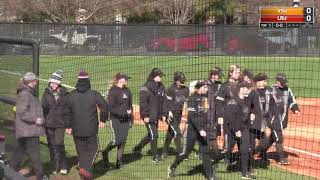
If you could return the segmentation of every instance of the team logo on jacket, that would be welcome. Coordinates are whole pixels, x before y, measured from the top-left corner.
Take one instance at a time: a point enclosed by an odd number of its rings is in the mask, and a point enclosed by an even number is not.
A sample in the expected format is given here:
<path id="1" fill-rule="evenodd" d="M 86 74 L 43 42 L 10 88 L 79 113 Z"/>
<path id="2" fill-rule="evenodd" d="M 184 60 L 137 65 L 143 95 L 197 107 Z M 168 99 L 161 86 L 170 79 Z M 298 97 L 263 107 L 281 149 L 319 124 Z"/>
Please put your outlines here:
<path id="1" fill-rule="evenodd" d="M 128 98 L 128 97 L 124 92 L 123 97 L 124 99 Z"/>

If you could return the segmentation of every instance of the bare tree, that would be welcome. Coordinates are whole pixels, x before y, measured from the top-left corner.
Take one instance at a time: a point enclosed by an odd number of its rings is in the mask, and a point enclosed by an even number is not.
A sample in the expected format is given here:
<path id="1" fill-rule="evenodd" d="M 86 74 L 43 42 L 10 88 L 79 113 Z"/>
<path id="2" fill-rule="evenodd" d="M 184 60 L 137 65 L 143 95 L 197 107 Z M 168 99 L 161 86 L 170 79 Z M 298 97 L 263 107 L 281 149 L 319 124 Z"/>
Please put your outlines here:
<path id="1" fill-rule="evenodd" d="M 158 3 L 156 4 L 156 8 L 161 14 L 162 21 L 166 23 L 177 24 L 185 24 L 187 23 L 194 17 L 195 13 L 195 7 L 192 0 L 158 0 Z"/>

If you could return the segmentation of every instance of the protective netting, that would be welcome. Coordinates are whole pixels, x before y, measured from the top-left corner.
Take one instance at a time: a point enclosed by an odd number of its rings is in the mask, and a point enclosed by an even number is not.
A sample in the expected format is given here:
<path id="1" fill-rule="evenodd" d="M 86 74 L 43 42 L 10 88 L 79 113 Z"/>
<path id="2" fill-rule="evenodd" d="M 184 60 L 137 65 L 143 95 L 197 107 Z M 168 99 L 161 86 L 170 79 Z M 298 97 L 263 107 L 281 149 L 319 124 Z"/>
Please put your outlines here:
<path id="1" fill-rule="evenodd" d="M 172 154 L 163 162 L 156 164 L 152 163 L 149 150 L 149 145 L 143 149 L 143 156 L 136 156 L 131 150 L 146 133 L 146 129 L 139 117 L 139 90 L 145 81 L 152 68 L 159 67 L 166 75 L 163 79 L 165 86 L 169 87 L 173 81 L 173 75 L 175 71 L 181 71 L 185 73 L 188 84 L 194 80 L 207 79 L 209 70 L 216 66 L 222 68 L 224 73 L 223 82 L 227 77 L 227 72 L 230 64 L 239 64 L 242 70 L 246 68 L 250 69 L 256 74 L 262 72 L 268 74 L 268 85 L 274 85 L 276 73 L 282 72 L 287 75 L 289 86 L 295 95 L 301 111 L 300 117 L 289 113 L 289 126 L 285 131 L 285 150 L 291 164 L 287 166 L 278 166 L 274 160 L 274 149 L 270 150 L 271 164 L 267 169 L 257 167 L 257 177 L 272 179 L 312 179 L 319 176 L 320 170 L 319 163 L 319 124 L 316 120 L 318 116 L 319 101 L 318 96 L 320 88 L 318 81 L 320 77 L 320 67 L 319 28 L 301 29 L 262 30 L 256 27 L 242 26 L 183 25 L 179 26 L 163 25 L 65 25 L 43 24 L 1 24 L 0 33 L 9 37 L 34 39 L 40 42 L 40 96 L 48 84 L 47 80 L 55 70 L 60 69 L 64 71 L 63 84 L 71 90 L 75 86 L 79 69 L 84 69 L 89 73 L 93 89 L 105 95 L 113 80 L 116 73 L 121 72 L 126 73 L 132 77 L 129 81 L 129 86 L 133 94 L 133 102 L 135 109 L 135 126 L 130 130 L 124 156 L 125 168 L 120 170 L 113 168 L 107 171 L 104 166 L 99 155 L 96 162 L 94 174 L 99 179 L 164 179 L 167 175 L 167 168 L 174 158 Z M 22 52 L 10 49 L 1 57 L 1 67 L 10 72 L 19 73 L 32 70 L 30 55 L 21 47 Z M 201 162 L 192 153 L 189 158 L 181 164 L 177 170 L 178 179 L 203 179 Z M 65 142 L 69 164 L 72 168 L 69 176 L 78 178 L 76 168 L 77 161 L 72 137 L 66 136 Z M 10 94 L 13 90 L 18 77 L 1 72 L 1 93 Z M 217 175 L 223 179 L 238 179 L 242 176 L 237 172 L 226 172 L 222 159 L 218 165 Z M 112 137 L 112 130 L 108 127 L 99 131 L 100 149 L 104 149 Z M 160 154 L 165 136 L 166 123 L 160 122 L 158 147 Z M 52 170 L 46 147 L 44 144 L 42 157 L 48 172 Z M 115 150 L 110 155 L 110 162 L 115 163 Z M 6 84 L 9 78 L 11 86 L 3 85 L 2 80 Z M 170 151 L 176 146 L 172 143 Z"/>

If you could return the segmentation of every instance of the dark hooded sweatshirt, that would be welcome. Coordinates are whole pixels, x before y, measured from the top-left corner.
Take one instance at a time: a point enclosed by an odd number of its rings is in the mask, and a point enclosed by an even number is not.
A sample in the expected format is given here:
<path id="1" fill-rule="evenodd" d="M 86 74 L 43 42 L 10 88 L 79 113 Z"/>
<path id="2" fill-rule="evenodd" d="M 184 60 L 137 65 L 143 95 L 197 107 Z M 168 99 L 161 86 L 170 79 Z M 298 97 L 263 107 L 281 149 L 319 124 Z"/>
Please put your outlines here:
<path id="1" fill-rule="evenodd" d="M 68 93 L 67 89 L 64 87 L 60 87 L 60 89 L 58 93 L 57 91 L 57 96 L 58 98 L 56 100 L 54 93 L 51 89 L 50 87 L 47 87 L 44 92 L 42 98 L 41 104 L 42 106 L 45 119 L 45 125 L 46 127 L 55 128 L 64 128 L 66 125 L 63 115 L 65 104 L 65 99 Z"/>
<path id="2" fill-rule="evenodd" d="M 99 121 L 98 117 L 97 108 L 98 107 L 100 111 L 100 121 L 105 122 L 107 119 L 107 103 L 98 91 L 91 90 L 90 79 L 83 79 L 79 80 L 76 86 L 76 90 L 71 91 L 66 100 L 66 107 L 65 118 L 67 122 L 67 127 L 72 128 L 72 132 L 74 136 L 81 137 L 88 137 L 96 135 L 98 132 L 98 127 Z"/>

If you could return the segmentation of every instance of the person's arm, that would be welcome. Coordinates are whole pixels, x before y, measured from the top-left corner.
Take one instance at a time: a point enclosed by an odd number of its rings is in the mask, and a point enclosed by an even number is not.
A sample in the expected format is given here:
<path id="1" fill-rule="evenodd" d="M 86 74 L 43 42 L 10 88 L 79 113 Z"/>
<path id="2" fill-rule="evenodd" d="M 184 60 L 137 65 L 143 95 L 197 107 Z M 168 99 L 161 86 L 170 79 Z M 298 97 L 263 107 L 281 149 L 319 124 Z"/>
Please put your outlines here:
<path id="1" fill-rule="evenodd" d="M 129 99 L 129 109 L 127 110 L 127 114 L 130 119 L 129 119 L 131 123 L 132 126 L 134 122 L 133 110 L 132 99 L 132 94 L 130 90 L 131 89 L 128 89 Z"/>
<path id="2" fill-rule="evenodd" d="M 98 92 L 94 92 L 96 93 L 95 98 L 96 96 L 96 103 L 98 107 L 100 110 L 100 122 L 106 123 L 105 122 L 107 121 L 108 117 L 108 106 L 106 101 L 102 95 Z"/>
<path id="3" fill-rule="evenodd" d="M 227 90 L 226 86 L 224 85 L 222 85 L 218 93 L 218 96 L 216 98 L 216 103 L 217 101 L 216 108 L 216 113 L 218 121 L 218 124 L 223 124 L 223 112 L 225 101 Z"/>
<path id="4" fill-rule="evenodd" d="M 297 102 L 294 95 L 291 90 L 292 89 L 288 88 L 288 95 L 289 95 L 288 99 L 288 103 L 289 107 L 292 111 L 293 112 L 296 114 L 299 114 L 300 112 Z"/>
<path id="5" fill-rule="evenodd" d="M 65 126 L 65 128 L 70 129 L 71 127 L 72 116 L 73 116 L 72 108 L 71 93 L 65 96 L 63 106 L 64 106 L 63 111 L 63 115 Z"/>
<path id="6" fill-rule="evenodd" d="M 18 98 L 16 106 L 16 115 L 23 121 L 30 123 L 36 123 L 37 117 L 35 117 L 33 112 L 30 112 L 30 103 L 31 99 L 29 94 L 25 92 L 21 92 L 21 93 Z"/>
<path id="7" fill-rule="evenodd" d="M 42 96 L 41 101 L 41 105 L 43 109 L 43 115 L 46 120 L 46 118 L 49 112 L 49 105 L 48 100 L 46 94 L 46 90 L 45 90 Z"/>
<path id="8" fill-rule="evenodd" d="M 149 98 L 149 93 L 146 87 L 142 87 L 140 91 L 140 112 L 141 118 L 149 118 L 150 108 L 149 103 L 148 103 L 150 96 Z"/>

